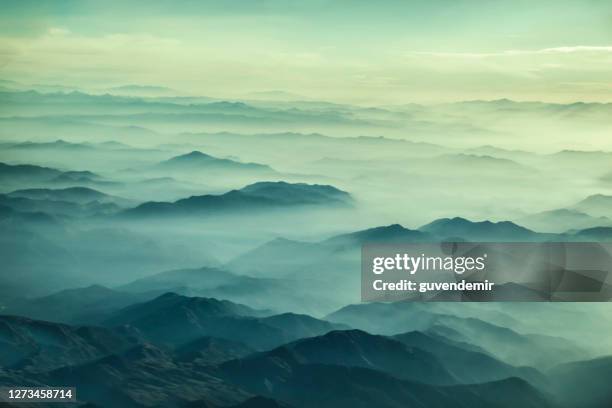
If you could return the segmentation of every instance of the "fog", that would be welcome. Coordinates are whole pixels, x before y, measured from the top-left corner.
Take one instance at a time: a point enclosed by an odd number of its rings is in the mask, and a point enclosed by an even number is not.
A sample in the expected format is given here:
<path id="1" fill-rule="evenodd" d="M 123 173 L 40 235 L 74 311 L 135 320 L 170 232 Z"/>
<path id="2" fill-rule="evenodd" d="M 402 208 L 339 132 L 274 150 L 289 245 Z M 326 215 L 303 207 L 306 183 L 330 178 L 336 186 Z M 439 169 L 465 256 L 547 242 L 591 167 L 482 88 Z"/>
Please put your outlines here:
<path id="1" fill-rule="evenodd" d="M 99 284 L 116 288 L 150 288 L 146 280 L 132 287 L 131 282 L 171 270 L 214 267 L 229 274 L 220 286 L 201 286 L 187 280 L 170 281 L 167 288 L 191 295 L 222 297 L 257 307 L 323 316 L 347 304 L 359 302 L 359 240 L 350 236 L 326 240 L 339 235 L 396 223 L 413 230 L 438 218 L 464 217 L 473 221 L 511 221 L 538 232 L 558 233 L 561 240 L 586 239 L 581 230 L 612 225 L 605 195 L 611 193 L 609 139 L 611 106 L 602 104 L 563 105 L 501 101 L 480 101 L 449 104 L 369 107 L 310 102 L 250 100 L 228 101 L 207 98 L 145 97 L 41 92 L 2 91 L 0 161 L 4 163 L 0 179 L 2 217 L 3 296 L 8 299 L 43 296 L 64 289 Z M 561 324 L 542 325 L 542 317 L 529 317 L 519 305 L 507 312 L 516 330 L 567 336 L 599 355 L 611 344 L 604 333 L 581 338 Z M 459 305 L 453 313 L 463 316 L 476 315 L 490 309 L 489 320 L 506 326 L 504 305 Z M 600 325 L 608 310 L 608 305 L 579 305 L 571 315 L 592 316 L 582 324 Z M 316 199 L 292 190 L 298 183 L 329 185 L 351 197 L 339 199 L 326 190 L 317 191 Z M 274 185 L 274 191 L 262 198 L 241 189 L 262 181 L 290 183 Z M 562 317 L 570 309 L 537 305 L 539 311 Z M 72 187 L 85 187 L 96 192 L 71 191 Z M 500 234 L 499 240 L 514 239 Z"/>

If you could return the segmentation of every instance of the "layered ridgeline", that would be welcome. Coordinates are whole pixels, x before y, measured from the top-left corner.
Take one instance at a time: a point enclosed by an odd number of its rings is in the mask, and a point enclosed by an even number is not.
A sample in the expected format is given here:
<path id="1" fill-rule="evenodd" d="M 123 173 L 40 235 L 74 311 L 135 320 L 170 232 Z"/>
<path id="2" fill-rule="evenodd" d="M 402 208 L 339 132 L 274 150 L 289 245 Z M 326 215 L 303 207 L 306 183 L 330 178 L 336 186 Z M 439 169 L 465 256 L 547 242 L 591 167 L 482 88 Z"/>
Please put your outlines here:
<path id="1" fill-rule="evenodd" d="M 191 151 L 193 152 L 171 158 L 156 165 L 154 169 L 164 173 L 171 173 L 194 172 L 201 171 L 219 175 L 220 172 L 226 174 L 233 172 L 246 172 L 250 174 L 267 175 L 273 174 L 276 172 L 267 165 L 255 163 L 244 163 L 229 159 L 218 158 L 198 151 Z"/>
<path id="2" fill-rule="evenodd" d="M 311 185 L 302 183 L 270 182 L 258 182 L 237 190 L 233 190 L 219 195 L 210 195 L 194 196 L 172 202 L 149 202 L 125 211 L 120 215 L 125 218 L 178 216 L 203 215 L 225 213 L 235 213 L 264 210 L 273 210 L 300 207 L 317 206 L 337 206 L 344 207 L 352 205 L 352 198 L 348 193 L 328 185 Z"/>
<path id="3" fill-rule="evenodd" d="M 58 186 L 74 183 L 89 184 L 93 184 L 99 181 L 99 176 L 89 171 L 73 171 L 75 170 L 64 171 L 53 168 L 26 164 L 21 164 L 13 165 L 4 163 L 0 163 L 0 180 L 4 188 L 15 186 L 21 186 L 31 184 L 41 184 L 46 183 Z"/>
<path id="4" fill-rule="evenodd" d="M 67 188 L 36 188 L 16 190 L 5 194 L 0 194 L 0 204 L 20 212 L 43 213 L 64 218 L 97 216 L 114 214 L 126 208 L 134 205 L 133 201 L 106 194 L 94 189 L 86 187 L 69 187 Z"/>
<path id="5" fill-rule="evenodd" d="M 0 383 L 16 385 L 75 385 L 82 400 L 96 406 L 139 407 L 405 407 L 608 407 L 609 403 L 610 342 L 599 329 L 610 325 L 606 304 L 533 304 L 359 303 L 360 247 L 366 243 L 437 242 L 443 240 L 502 241 L 611 240 L 609 152 L 602 151 L 550 151 L 550 143 L 531 150 L 541 140 L 522 130 L 528 127 L 555 134 L 557 145 L 581 143 L 575 136 L 608 131 L 611 104 L 520 103 L 506 100 L 429 105 L 365 107 L 255 95 L 249 102 L 177 95 L 165 88 L 128 85 L 110 88 L 108 96 L 75 92 L 1 91 L 4 117 L 0 118 L 0 203 L 0 257 L 7 273 L 1 274 Z"/>
<path id="6" fill-rule="evenodd" d="M 556 399 L 554 392 L 560 384 L 611 370 L 610 359 L 586 360 L 582 363 L 555 364 L 580 358 L 578 348 L 566 341 L 512 331 L 482 320 L 461 318 L 417 304 L 367 304 L 350 306 L 333 313 L 325 320 L 287 313 L 276 315 L 234 303 L 210 298 L 186 297 L 168 293 L 144 302 L 136 302 L 104 316 L 98 326 L 75 326 L 10 316 L 0 317 L 8 335 L 3 341 L 1 381 L 6 384 L 32 385 L 60 385 L 70 383 L 79 389 L 79 399 L 98 405 L 141 407 L 206 405 L 211 406 L 234 406 L 260 396 L 257 401 L 280 406 L 308 407 L 313 405 L 349 407 L 360 406 L 398 407 L 408 403 L 426 406 L 475 406 L 482 404 L 504 407 L 559 407 L 600 406 L 610 395 L 606 382 L 589 382 L 589 395 L 581 394 L 581 399 Z M 494 313 L 483 313 L 483 319 L 493 319 Z M 383 331 L 389 334 L 371 334 L 365 330 Z M 428 314 L 432 323 L 426 327 L 423 322 Z"/>

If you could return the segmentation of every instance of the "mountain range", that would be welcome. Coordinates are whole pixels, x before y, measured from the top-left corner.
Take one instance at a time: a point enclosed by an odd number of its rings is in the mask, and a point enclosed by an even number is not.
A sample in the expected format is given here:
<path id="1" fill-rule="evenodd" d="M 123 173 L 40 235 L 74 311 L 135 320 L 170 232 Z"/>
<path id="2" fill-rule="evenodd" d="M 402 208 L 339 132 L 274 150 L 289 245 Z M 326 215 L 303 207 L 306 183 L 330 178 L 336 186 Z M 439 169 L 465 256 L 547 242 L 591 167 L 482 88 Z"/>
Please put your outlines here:
<path id="1" fill-rule="evenodd" d="M 158 170 L 166 172 L 189 171 L 191 172 L 196 171 L 217 172 L 221 171 L 228 172 L 234 172 L 239 171 L 265 175 L 266 174 L 270 175 L 275 173 L 273 169 L 266 165 L 255 163 L 244 163 L 233 160 L 214 157 L 199 151 L 193 151 L 186 154 L 174 157 L 162 162 L 155 166 Z"/>
<path id="2" fill-rule="evenodd" d="M 172 203 L 166 202 L 148 202 L 123 212 L 124 217 L 182 216 L 215 214 L 245 211 L 256 211 L 268 209 L 294 208 L 304 206 L 347 206 L 351 204 L 352 198 L 348 193 L 328 185 L 312 185 L 301 183 L 292 184 L 278 181 L 280 182 L 259 182 L 249 185 L 238 190 L 233 190 L 223 194 L 215 195 L 192 196 Z"/>

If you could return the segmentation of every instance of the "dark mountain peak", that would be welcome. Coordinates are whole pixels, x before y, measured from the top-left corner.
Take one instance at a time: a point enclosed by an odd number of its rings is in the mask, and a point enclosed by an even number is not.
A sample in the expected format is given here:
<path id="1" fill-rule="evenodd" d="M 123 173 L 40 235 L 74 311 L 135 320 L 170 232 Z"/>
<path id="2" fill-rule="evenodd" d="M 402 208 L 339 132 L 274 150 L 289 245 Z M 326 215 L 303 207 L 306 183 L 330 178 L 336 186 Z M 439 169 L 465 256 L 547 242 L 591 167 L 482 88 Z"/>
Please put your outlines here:
<path id="1" fill-rule="evenodd" d="M 98 284 L 92 284 L 92 285 L 85 287 L 77 289 L 69 289 L 59 292 L 58 295 L 64 295 L 70 293 L 77 293 L 81 296 L 86 295 L 107 295 L 116 293 L 114 290 L 102 285 Z"/>
<path id="2" fill-rule="evenodd" d="M 62 139 L 58 139 L 53 142 L 50 143 L 59 146 L 77 145 L 79 145 L 78 143 L 74 143 L 68 142 Z"/>
<path id="3" fill-rule="evenodd" d="M 334 330 L 327 333 L 318 338 L 335 341 L 358 341 L 362 339 L 377 338 L 383 338 L 383 336 L 375 335 L 369 333 L 365 331 L 358 329 L 351 329 L 347 330 Z"/>
<path id="4" fill-rule="evenodd" d="M 609 204 L 612 200 L 612 195 L 598 194 L 592 194 L 594 195 L 590 195 L 581 201 L 576 205 L 580 206 L 582 204 L 588 204 L 605 203 Z"/>
<path id="5" fill-rule="evenodd" d="M 178 161 L 183 160 L 189 160 L 210 159 L 214 159 L 213 156 L 203 153 L 199 151 L 192 151 L 192 152 L 182 155 L 174 157 L 169 160 L 174 160 Z"/>
<path id="6" fill-rule="evenodd" d="M 332 345 L 352 348 L 365 346 L 369 343 L 370 345 L 374 343 L 384 344 L 395 341 L 386 337 L 369 333 L 359 329 L 349 329 L 347 330 L 333 330 L 325 334 L 318 336 L 299 340 L 291 344 L 294 348 L 298 348 L 308 343 L 313 344 L 325 344 L 328 346 Z"/>
<path id="7" fill-rule="evenodd" d="M 163 202 L 148 202 L 122 213 L 128 216 L 177 215 L 186 215 L 237 211 L 260 210 L 283 207 L 319 205 L 333 205 L 348 206 L 352 200 L 349 194 L 332 186 L 312 185 L 301 183 L 294 184 L 283 182 L 259 182 L 245 187 L 239 190 L 233 190 L 220 195 L 209 194 L 181 199 L 173 203 Z"/>
<path id="8" fill-rule="evenodd" d="M 480 239 L 487 240 L 491 239 L 504 240 L 508 240 L 525 239 L 533 237 L 537 233 L 509 221 L 492 222 L 488 220 L 476 222 L 460 217 L 438 219 L 419 228 L 419 230 L 430 233 L 442 238 L 452 238 L 457 237 L 471 239 Z"/>
<path id="9" fill-rule="evenodd" d="M 275 356 L 294 359 L 301 364 L 320 364 L 370 368 L 391 374 L 399 378 L 439 384 L 454 384 L 453 378 L 433 355 L 420 349 L 409 347 L 398 340 L 383 336 L 370 334 L 361 330 L 335 330 L 319 336 L 301 339 L 274 350 Z"/>
<path id="10" fill-rule="evenodd" d="M 351 198 L 348 193 L 330 185 L 311 184 L 301 183 L 290 183 L 283 181 L 263 181 L 248 185 L 239 190 L 243 193 L 256 196 L 280 200 L 289 201 L 319 202 L 325 200 L 330 201 L 349 201 Z"/>
<path id="11" fill-rule="evenodd" d="M 408 229 L 399 224 L 390 224 L 392 225 L 376 227 L 351 233 L 338 235 L 323 242 L 327 244 L 340 245 L 362 244 L 370 242 L 384 243 L 426 241 L 429 235 L 421 231 Z"/>
<path id="12" fill-rule="evenodd" d="M 474 224 L 474 222 L 468 220 L 462 217 L 455 217 L 451 218 L 443 218 L 437 219 L 419 229 L 424 229 L 427 227 L 434 227 L 444 225 L 451 225 L 449 224 L 455 225 L 468 226 Z M 490 221 L 483 221 L 486 223 L 490 223 Z"/>
<path id="13" fill-rule="evenodd" d="M 260 171 L 274 172 L 269 166 L 257 163 L 246 163 L 226 158 L 219 158 L 204 153 L 200 151 L 195 150 L 189 153 L 173 157 L 158 164 L 163 170 L 191 170 L 195 168 L 204 168 L 209 170 Z"/>
<path id="14" fill-rule="evenodd" d="M 187 319 L 195 321 L 199 318 L 250 316 L 257 314 L 257 312 L 249 307 L 225 300 L 220 300 L 213 298 L 183 296 L 172 292 L 167 292 L 149 301 L 132 305 L 125 308 L 119 311 L 107 321 L 107 324 L 114 325 L 130 324 L 140 322 L 144 319 L 147 325 L 152 324 L 157 320 L 168 319 Z"/>

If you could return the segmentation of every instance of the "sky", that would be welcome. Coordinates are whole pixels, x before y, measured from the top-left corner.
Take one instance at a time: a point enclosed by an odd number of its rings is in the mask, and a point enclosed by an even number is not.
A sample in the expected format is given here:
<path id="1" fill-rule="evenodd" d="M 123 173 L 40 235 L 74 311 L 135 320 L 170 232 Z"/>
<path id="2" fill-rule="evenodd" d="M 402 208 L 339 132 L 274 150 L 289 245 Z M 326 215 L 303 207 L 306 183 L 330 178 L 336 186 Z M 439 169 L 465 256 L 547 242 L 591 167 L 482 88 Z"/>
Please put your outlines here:
<path id="1" fill-rule="evenodd" d="M 612 2 L 596 0 L 435 0 L 429 1 L 401 0 L 240 0 L 226 1 L 162 0 L 136 1 L 46 0 L 3 0 L 0 21 L 0 79 L 29 84 L 52 84 L 97 91 L 129 84 L 165 86 L 184 94 L 236 98 L 259 92 L 280 91 L 304 98 L 368 105 L 506 98 L 555 102 L 612 101 Z"/>

